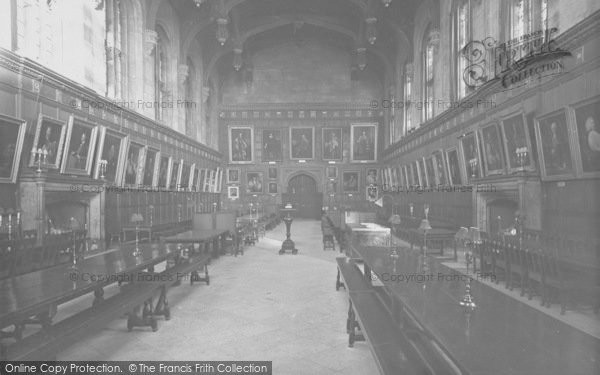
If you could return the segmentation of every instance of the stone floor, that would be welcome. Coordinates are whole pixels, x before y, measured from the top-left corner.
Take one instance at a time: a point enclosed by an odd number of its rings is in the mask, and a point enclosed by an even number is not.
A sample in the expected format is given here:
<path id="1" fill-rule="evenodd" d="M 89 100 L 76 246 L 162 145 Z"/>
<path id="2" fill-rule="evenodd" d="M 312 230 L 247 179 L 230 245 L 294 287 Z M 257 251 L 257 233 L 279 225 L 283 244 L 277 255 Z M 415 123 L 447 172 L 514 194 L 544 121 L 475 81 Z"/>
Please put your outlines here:
<path id="1" fill-rule="evenodd" d="M 200 283 L 193 286 L 186 283 L 171 290 L 169 296 L 172 314 L 171 321 L 159 320 L 159 331 L 154 333 L 149 329 L 138 328 L 133 332 L 126 332 L 126 318 L 115 320 L 102 331 L 75 344 L 58 355 L 58 360 L 273 360 L 273 374 L 348 374 L 377 374 L 377 369 L 367 343 L 357 343 L 354 348 L 348 348 L 346 331 L 347 297 L 343 290 L 335 292 L 336 258 L 340 253 L 322 250 L 320 221 L 295 221 L 292 227 L 292 237 L 299 251 L 299 255 L 278 255 L 277 251 L 285 237 L 283 224 L 272 230 L 255 246 L 247 249 L 244 256 L 225 256 L 213 261 L 209 269 L 211 277 L 210 287 Z M 79 308 L 74 304 L 61 308 L 60 314 L 67 314 Z M 79 300 L 76 305 L 89 306 L 88 301 Z"/>

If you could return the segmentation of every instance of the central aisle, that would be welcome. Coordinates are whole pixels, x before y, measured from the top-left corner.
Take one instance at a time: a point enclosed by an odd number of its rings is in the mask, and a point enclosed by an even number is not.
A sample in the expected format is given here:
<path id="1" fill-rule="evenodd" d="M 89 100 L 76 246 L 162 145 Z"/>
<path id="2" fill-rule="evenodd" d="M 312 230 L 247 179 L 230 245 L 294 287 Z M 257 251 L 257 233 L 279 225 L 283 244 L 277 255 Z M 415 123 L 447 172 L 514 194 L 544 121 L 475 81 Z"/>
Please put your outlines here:
<path id="1" fill-rule="evenodd" d="M 335 291 L 336 259 L 340 252 L 323 251 L 320 222 L 297 220 L 292 225 L 292 237 L 299 251 L 299 255 L 277 255 L 285 234 L 285 225 L 280 225 L 271 231 L 255 246 L 246 249 L 243 257 L 222 256 L 210 265 L 211 284 L 184 285 L 170 289 L 169 300 L 173 316 L 170 321 L 159 320 L 159 331 L 154 333 L 147 329 L 138 329 L 130 333 L 125 330 L 125 318 L 112 322 L 104 331 L 69 348 L 58 356 L 60 360 L 273 360 L 273 373 L 294 375 L 311 374 L 377 374 L 377 368 L 366 343 L 357 343 L 354 348 L 348 348 L 348 337 L 345 331 L 348 304 L 345 290 Z"/>

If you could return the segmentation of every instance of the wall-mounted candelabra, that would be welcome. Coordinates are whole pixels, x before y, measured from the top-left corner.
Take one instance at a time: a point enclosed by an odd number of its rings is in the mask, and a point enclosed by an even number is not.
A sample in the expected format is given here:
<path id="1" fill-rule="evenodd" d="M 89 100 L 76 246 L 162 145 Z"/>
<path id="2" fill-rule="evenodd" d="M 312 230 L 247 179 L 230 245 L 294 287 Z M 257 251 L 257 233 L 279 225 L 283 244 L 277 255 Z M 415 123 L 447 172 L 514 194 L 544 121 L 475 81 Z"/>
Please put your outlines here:
<path id="1" fill-rule="evenodd" d="M 397 261 L 399 257 L 398 248 L 395 243 L 394 238 L 394 232 L 397 227 L 401 224 L 401 219 L 400 215 L 394 213 L 394 206 L 392 206 L 392 214 L 388 220 L 388 222 L 392 228 L 392 232 L 390 235 L 390 246 L 391 248 L 390 257 L 393 263 L 393 273 L 396 273 Z"/>
<path id="2" fill-rule="evenodd" d="M 428 231 L 432 229 L 428 219 L 429 208 L 429 204 L 424 204 L 424 212 L 425 218 L 422 220 L 418 229 L 423 233 L 424 237 L 422 255 L 422 269 L 423 273 L 428 273 L 427 254 L 427 235 Z M 423 284 L 424 287 L 427 284 Z"/>
<path id="3" fill-rule="evenodd" d="M 31 151 L 32 157 L 35 162 L 35 164 L 37 167 L 36 173 L 40 174 L 42 173 L 42 167 L 46 165 L 47 163 L 48 152 L 46 148 L 39 148 L 37 149 L 38 150 L 34 149 Z"/>
<path id="4" fill-rule="evenodd" d="M 515 151 L 518 163 L 519 163 L 520 168 L 521 172 L 524 168 L 525 164 L 528 160 L 528 156 L 529 152 L 528 148 L 525 146 L 516 149 Z"/>
<path id="5" fill-rule="evenodd" d="M 103 159 L 99 161 L 99 169 L 100 177 L 103 181 L 105 179 L 105 175 L 107 168 L 107 160 Z"/>
<path id="6" fill-rule="evenodd" d="M 4 226 L 6 226 L 6 231 L 8 238 L 8 240 L 12 240 L 14 238 L 15 234 L 20 235 L 21 217 L 19 211 L 15 211 L 11 208 L 1 212 L 0 215 L 0 231 L 4 233 Z M 3 224 L 3 217 L 7 215 L 7 219 L 5 224 Z"/>
<path id="7" fill-rule="evenodd" d="M 478 166 L 478 162 L 477 158 L 473 158 L 469 160 L 469 164 L 471 173 L 471 178 L 473 179 L 477 177 L 477 175 L 476 171 Z"/>

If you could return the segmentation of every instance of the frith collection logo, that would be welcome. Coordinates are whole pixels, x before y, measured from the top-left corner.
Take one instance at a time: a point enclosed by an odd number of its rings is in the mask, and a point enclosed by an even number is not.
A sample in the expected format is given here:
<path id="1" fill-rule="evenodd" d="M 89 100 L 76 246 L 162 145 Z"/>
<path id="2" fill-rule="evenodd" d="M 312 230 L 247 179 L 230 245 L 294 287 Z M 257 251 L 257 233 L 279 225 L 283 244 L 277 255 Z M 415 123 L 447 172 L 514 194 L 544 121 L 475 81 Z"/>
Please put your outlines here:
<path id="1" fill-rule="evenodd" d="M 477 88 L 492 80 L 500 80 L 502 86 L 506 89 L 510 89 L 522 86 L 534 79 L 540 80 L 546 77 L 554 76 L 564 72 L 563 57 L 572 56 L 570 52 L 560 48 L 553 36 L 559 31 L 556 27 L 548 30 L 541 30 L 512 39 L 504 43 L 499 43 L 493 38 L 489 37 L 480 41 L 470 41 L 461 51 L 462 58 L 466 59 L 468 64 L 463 73 L 463 79 L 468 87 Z"/>

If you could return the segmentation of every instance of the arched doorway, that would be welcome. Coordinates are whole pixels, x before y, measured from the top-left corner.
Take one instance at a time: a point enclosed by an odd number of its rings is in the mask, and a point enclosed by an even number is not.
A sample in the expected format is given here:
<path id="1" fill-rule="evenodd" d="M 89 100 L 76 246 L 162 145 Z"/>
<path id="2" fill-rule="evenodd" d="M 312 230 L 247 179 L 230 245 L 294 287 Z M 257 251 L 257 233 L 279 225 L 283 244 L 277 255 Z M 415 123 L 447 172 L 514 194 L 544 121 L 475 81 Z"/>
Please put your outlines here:
<path id="1" fill-rule="evenodd" d="M 318 190 L 316 180 L 308 174 L 302 173 L 292 177 L 288 182 L 287 191 L 282 197 L 284 204 L 291 203 L 297 210 L 296 216 L 300 218 L 319 219 L 323 202 L 323 195 Z"/>

